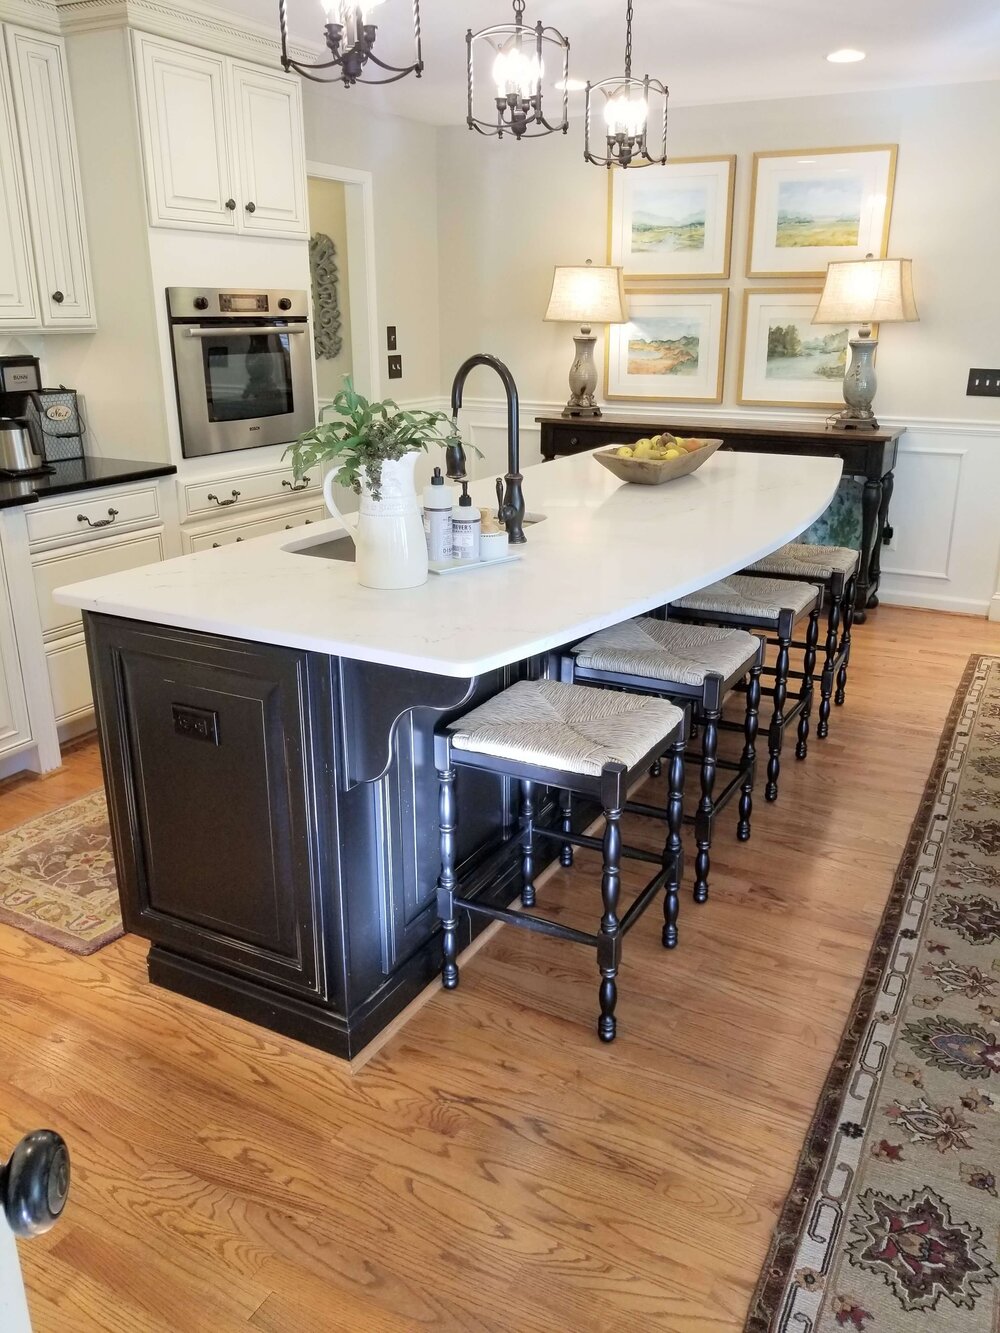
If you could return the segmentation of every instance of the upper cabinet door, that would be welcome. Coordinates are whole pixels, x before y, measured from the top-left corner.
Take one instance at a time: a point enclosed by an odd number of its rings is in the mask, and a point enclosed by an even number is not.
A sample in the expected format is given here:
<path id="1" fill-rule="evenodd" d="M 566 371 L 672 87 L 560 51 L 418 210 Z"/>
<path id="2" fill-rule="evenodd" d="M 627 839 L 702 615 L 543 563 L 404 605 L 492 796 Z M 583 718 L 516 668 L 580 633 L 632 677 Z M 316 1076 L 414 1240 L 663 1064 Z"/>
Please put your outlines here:
<path id="1" fill-rule="evenodd" d="M 14 117 L 6 59 L 0 46 L 0 327 L 37 326 L 39 320 L 33 274 L 29 235 L 15 138 Z"/>
<path id="2" fill-rule="evenodd" d="M 57 328 L 93 327 L 95 318 L 80 177 L 63 43 L 60 38 L 25 29 L 6 27 L 6 39 L 32 235 L 34 240 L 42 325 Z"/>
<path id="3" fill-rule="evenodd" d="M 227 104 L 227 59 L 147 34 L 133 33 L 150 225 L 234 232 L 238 230 L 237 214 L 243 210 L 235 197 L 232 143 Z"/>
<path id="4" fill-rule="evenodd" d="M 307 235 L 306 177 L 300 85 L 298 79 L 234 61 L 232 65 L 233 93 L 238 131 L 241 190 L 240 224 L 244 231 L 268 234 L 303 236 Z"/>

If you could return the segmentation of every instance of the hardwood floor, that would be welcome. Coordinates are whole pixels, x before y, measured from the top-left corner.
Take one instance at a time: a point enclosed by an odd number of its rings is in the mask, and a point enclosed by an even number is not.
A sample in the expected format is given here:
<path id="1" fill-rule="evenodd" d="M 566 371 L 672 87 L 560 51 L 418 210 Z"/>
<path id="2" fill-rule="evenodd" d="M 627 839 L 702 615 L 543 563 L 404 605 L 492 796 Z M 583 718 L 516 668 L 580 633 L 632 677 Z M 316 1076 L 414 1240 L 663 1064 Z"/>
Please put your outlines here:
<path id="1" fill-rule="evenodd" d="M 702 908 L 682 899 L 680 948 L 664 954 L 654 908 L 628 937 L 622 968 L 618 1042 L 603 1048 L 595 1038 L 597 975 L 592 952 L 504 928 L 464 970 L 459 991 L 434 997 L 355 1077 L 333 1059 L 148 985 L 142 941 L 128 937 L 83 960 L 0 926 L 0 1149 L 40 1125 L 60 1129 L 72 1148 L 74 1175 L 70 1204 L 59 1227 L 20 1248 L 37 1333 L 325 1333 L 338 1330 L 665 1330 L 681 1333 L 738 1331 L 821 1084 L 831 1061 L 956 685 L 971 651 L 1000 651 L 1000 628 L 984 621 L 883 607 L 857 633 L 847 702 L 805 765 L 786 760 L 779 804 L 756 803 L 752 843 L 737 844 L 728 811 L 713 850 L 712 899 Z M 17 823 L 99 784 L 96 750 L 84 744 L 53 778 L 0 784 L 0 828 Z M 579 881 L 594 859 L 581 854 L 576 871 L 553 877 L 538 904 L 590 927 L 598 914 L 596 885 Z M 626 836 L 655 844 L 651 825 L 631 820 Z"/>

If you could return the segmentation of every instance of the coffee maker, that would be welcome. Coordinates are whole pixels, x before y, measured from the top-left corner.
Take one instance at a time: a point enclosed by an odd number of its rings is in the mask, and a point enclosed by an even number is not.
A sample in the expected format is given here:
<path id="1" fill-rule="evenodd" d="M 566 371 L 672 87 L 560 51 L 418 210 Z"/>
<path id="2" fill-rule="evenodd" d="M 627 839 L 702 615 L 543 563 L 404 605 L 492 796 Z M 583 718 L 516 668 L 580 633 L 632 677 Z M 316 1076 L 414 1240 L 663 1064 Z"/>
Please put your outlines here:
<path id="1" fill-rule="evenodd" d="M 29 395 L 42 389 L 38 359 L 29 355 L 0 356 L 0 476 L 30 476 L 50 471 L 45 465 L 33 438 L 26 414 Z"/>

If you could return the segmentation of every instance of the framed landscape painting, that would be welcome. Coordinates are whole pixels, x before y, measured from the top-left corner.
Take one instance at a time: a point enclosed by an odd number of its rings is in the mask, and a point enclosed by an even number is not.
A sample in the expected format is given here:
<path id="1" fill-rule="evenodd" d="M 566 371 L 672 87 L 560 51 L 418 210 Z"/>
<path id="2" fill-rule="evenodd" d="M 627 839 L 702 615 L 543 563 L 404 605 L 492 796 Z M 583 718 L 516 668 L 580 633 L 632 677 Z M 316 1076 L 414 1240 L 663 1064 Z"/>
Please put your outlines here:
<path id="1" fill-rule="evenodd" d="M 886 256 L 896 158 L 896 145 L 844 149 L 794 150 L 755 154 L 747 257 L 747 277 L 824 276 L 828 262 Z"/>
<path id="2" fill-rule="evenodd" d="M 722 399 L 724 353 L 728 308 L 728 291 L 724 289 L 690 289 L 680 291 L 637 290 L 628 293 L 630 317 L 629 323 L 610 326 L 606 347 L 606 398 L 717 403 Z"/>
<path id="3" fill-rule="evenodd" d="M 815 325 L 811 322 L 819 300 L 820 289 L 775 288 L 744 292 L 739 403 L 757 406 L 792 406 L 823 409 L 843 408 L 843 378 L 850 353 L 849 342 L 858 330 L 851 326 Z"/>
<path id="4" fill-rule="evenodd" d="M 609 171 L 609 262 L 622 267 L 626 276 L 650 278 L 686 278 L 714 279 L 729 278 L 735 157 L 727 156 L 701 159 L 674 159 L 667 164 Z"/>

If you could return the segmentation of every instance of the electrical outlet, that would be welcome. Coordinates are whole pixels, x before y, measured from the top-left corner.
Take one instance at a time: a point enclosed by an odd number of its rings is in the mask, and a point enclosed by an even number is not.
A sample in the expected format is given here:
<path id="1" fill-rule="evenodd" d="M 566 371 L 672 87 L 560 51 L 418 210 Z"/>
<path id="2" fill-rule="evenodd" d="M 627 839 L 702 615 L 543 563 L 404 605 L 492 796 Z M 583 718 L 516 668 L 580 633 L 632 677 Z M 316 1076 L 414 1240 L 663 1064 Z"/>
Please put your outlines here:
<path id="1" fill-rule="evenodd" d="M 397 354 L 388 356 L 388 377 L 390 380 L 395 379 L 401 379 L 403 375 L 402 360 L 401 355 Z"/>
<path id="2" fill-rule="evenodd" d="M 397 350 L 397 331 L 396 326 L 387 326 L 386 332 L 387 342 L 387 350 L 391 352 Z"/>
<path id="3" fill-rule="evenodd" d="M 1000 397 L 1000 369 L 970 369 L 967 388 L 967 396 L 995 396 Z"/>

